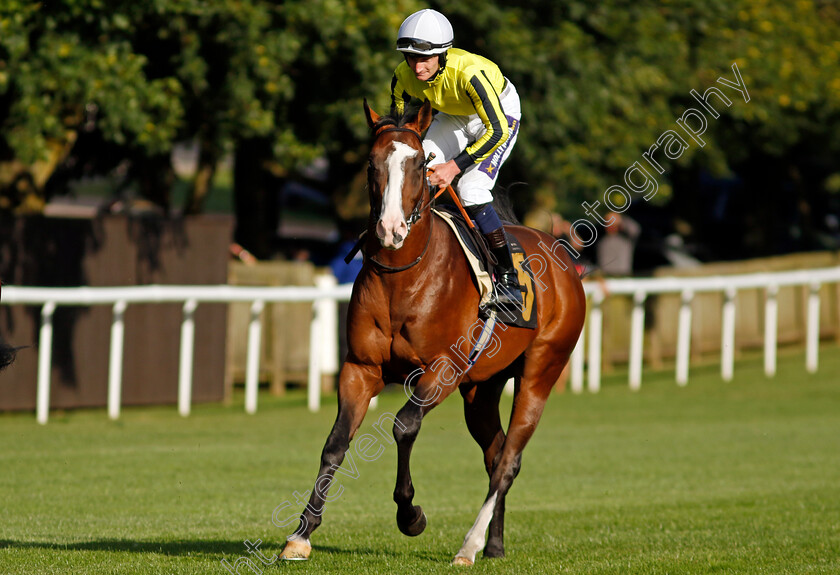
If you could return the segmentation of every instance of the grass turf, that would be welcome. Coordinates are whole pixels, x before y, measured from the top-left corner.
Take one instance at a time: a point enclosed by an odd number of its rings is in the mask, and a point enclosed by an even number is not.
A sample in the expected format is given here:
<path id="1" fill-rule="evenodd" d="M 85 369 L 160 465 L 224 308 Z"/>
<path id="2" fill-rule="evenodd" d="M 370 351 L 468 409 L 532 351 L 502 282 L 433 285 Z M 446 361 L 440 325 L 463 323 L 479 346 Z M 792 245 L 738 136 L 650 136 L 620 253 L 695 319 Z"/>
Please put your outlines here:
<path id="1" fill-rule="evenodd" d="M 688 387 L 676 387 L 672 372 L 647 373 L 640 393 L 629 392 L 624 373 L 607 378 L 599 395 L 553 394 L 538 430 L 525 452 L 522 471 L 507 499 L 506 559 L 478 559 L 473 573 L 691 574 L 700 573 L 840 573 L 840 354 L 830 345 L 823 349 L 819 374 L 806 375 L 801 354 L 781 358 L 776 379 L 764 378 L 760 360 L 739 362 L 734 383 L 722 383 L 714 366 L 693 369 Z M 227 573 L 220 560 L 233 564 L 247 554 L 243 541 L 260 539 L 266 556 L 278 551 L 291 528 L 279 529 L 270 522 L 274 508 L 288 501 L 288 510 L 298 511 L 294 495 L 312 489 L 320 451 L 335 415 L 335 399 L 327 398 L 320 414 L 308 414 L 301 392 L 279 399 L 262 396 L 258 415 L 245 416 L 241 406 L 197 405 L 192 416 L 182 420 L 172 407 L 126 409 L 120 422 L 110 422 L 102 409 L 53 414 L 48 426 L 37 426 L 31 413 L 0 415 L 0 573 L 170 574 Z M 449 563 L 479 510 L 487 485 L 479 452 L 463 425 L 460 398 L 453 397 L 426 418 L 413 453 L 415 503 L 423 505 L 430 523 L 422 536 L 407 539 L 397 531 L 391 494 L 395 475 L 395 447 L 389 446 L 375 462 L 355 459 L 359 478 L 340 477 L 341 495 L 328 506 L 323 526 L 314 534 L 312 561 L 259 567 L 262 572 L 359 573 L 452 573 Z M 383 394 L 378 410 L 370 413 L 360 433 L 369 432 L 377 415 L 397 411 L 405 399 L 400 391 Z M 254 572 L 241 565 L 239 574 Z"/>

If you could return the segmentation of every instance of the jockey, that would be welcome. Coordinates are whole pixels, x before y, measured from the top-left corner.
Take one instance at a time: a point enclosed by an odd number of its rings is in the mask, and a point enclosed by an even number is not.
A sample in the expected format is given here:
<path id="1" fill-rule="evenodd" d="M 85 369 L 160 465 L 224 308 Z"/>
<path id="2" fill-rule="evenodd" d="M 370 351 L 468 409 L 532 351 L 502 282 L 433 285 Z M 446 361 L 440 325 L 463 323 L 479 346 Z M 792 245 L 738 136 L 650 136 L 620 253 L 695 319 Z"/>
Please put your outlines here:
<path id="1" fill-rule="evenodd" d="M 425 9 L 410 15 L 402 24 L 398 32 L 397 50 L 404 53 L 405 60 L 396 67 L 391 85 L 391 113 L 402 113 L 412 97 L 422 100 L 429 99 L 436 113 L 423 144 L 425 154 L 435 153 L 435 159 L 430 162 L 430 184 L 437 186 L 448 186 L 460 174 L 457 190 L 465 208 L 483 233 L 498 264 L 496 276 L 498 300 L 502 303 L 522 306 L 522 293 L 502 223 L 492 205 L 492 191 L 499 169 L 509 155 L 516 141 L 521 114 L 519 97 L 513 85 L 493 62 L 478 55 L 452 47 L 454 30 L 447 18 L 435 10 Z"/>

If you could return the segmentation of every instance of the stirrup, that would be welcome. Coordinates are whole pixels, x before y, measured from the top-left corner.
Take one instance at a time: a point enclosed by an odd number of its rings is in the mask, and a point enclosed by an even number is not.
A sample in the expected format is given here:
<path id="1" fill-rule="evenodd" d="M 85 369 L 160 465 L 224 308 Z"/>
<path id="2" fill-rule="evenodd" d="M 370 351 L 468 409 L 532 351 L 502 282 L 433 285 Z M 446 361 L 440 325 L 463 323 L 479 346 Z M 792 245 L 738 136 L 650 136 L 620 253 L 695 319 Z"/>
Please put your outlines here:
<path id="1" fill-rule="evenodd" d="M 494 282 L 494 298 L 497 303 L 508 306 L 512 305 L 521 309 L 524 304 L 524 300 L 522 292 L 522 287 L 518 281 L 518 277 L 515 270 L 511 269 L 507 269 L 498 274 Z"/>

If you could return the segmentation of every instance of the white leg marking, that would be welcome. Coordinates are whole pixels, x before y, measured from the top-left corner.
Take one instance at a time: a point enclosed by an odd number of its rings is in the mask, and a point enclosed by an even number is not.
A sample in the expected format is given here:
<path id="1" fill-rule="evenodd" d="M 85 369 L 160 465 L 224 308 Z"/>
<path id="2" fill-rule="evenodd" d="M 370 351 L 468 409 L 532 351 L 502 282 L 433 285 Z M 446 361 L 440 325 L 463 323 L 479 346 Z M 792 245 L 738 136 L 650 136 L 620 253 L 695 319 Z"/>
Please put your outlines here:
<path id="1" fill-rule="evenodd" d="M 300 535 L 296 533 L 293 534 L 287 537 L 287 541 L 292 542 L 292 541 L 297 542 L 304 543 L 308 545 L 310 544 L 309 539 L 305 538 Z"/>
<path id="2" fill-rule="evenodd" d="M 464 542 L 456 557 L 468 559 L 470 563 L 474 562 L 476 553 L 484 547 L 485 543 L 485 534 L 493 515 L 498 492 L 495 492 L 483 505 L 474 524 L 465 537 Z"/>

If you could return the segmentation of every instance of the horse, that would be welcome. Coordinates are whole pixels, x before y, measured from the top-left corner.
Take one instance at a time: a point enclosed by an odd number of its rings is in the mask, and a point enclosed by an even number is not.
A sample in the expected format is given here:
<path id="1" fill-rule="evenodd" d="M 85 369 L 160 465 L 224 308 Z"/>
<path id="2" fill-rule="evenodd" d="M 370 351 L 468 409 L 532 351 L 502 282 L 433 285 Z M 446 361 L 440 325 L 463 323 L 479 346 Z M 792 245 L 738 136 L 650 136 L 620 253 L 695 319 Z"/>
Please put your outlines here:
<path id="1" fill-rule="evenodd" d="M 465 419 L 470 433 L 482 450 L 489 481 L 488 495 L 452 564 L 473 565 L 477 551 L 483 549 L 486 557 L 504 557 L 503 531 L 506 495 L 520 469 L 522 452 L 535 430 L 553 386 L 568 361 L 584 324 L 586 300 L 579 275 L 563 250 L 541 261 L 540 290 L 536 290 L 537 328 L 508 327 L 493 334 L 495 353 L 485 352 L 469 370 L 455 370 L 451 345 L 464 340 L 477 323 L 480 296 L 454 233 L 431 211 L 422 138 L 432 119 L 431 105 L 427 100 L 416 114 L 398 117 L 380 116 L 364 102 L 364 110 L 373 135 L 368 172 L 370 212 L 364 249 L 365 261 L 353 287 L 347 320 L 348 351 L 339 377 L 337 417 L 322 451 L 319 474 L 296 531 L 288 537 L 280 559 L 309 559 L 312 547 L 309 539 L 321 522 L 329 486 L 365 416 L 371 399 L 397 378 L 413 393 L 394 419 L 393 433 L 398 451 L 397 477 L 393 498 L 397 506 L 396 520 L 400 531 L 409 536 L 420 535 L 427 523 L 422 507 L 413 504 L 414 492 L 410 469 L 410 455 L 425 415 L 458 388 L 463 398 Z M 552 246 L 554 237 L 523 226 L 505 226 L 529 254 L 539 254 L 541 244 Z M 504 385 L 513 376 L 515 393 L 507 434 L 502 427 L 498 406 Z M 485 548 L 485 534 L 489 526 L 489 537 Z"/>

